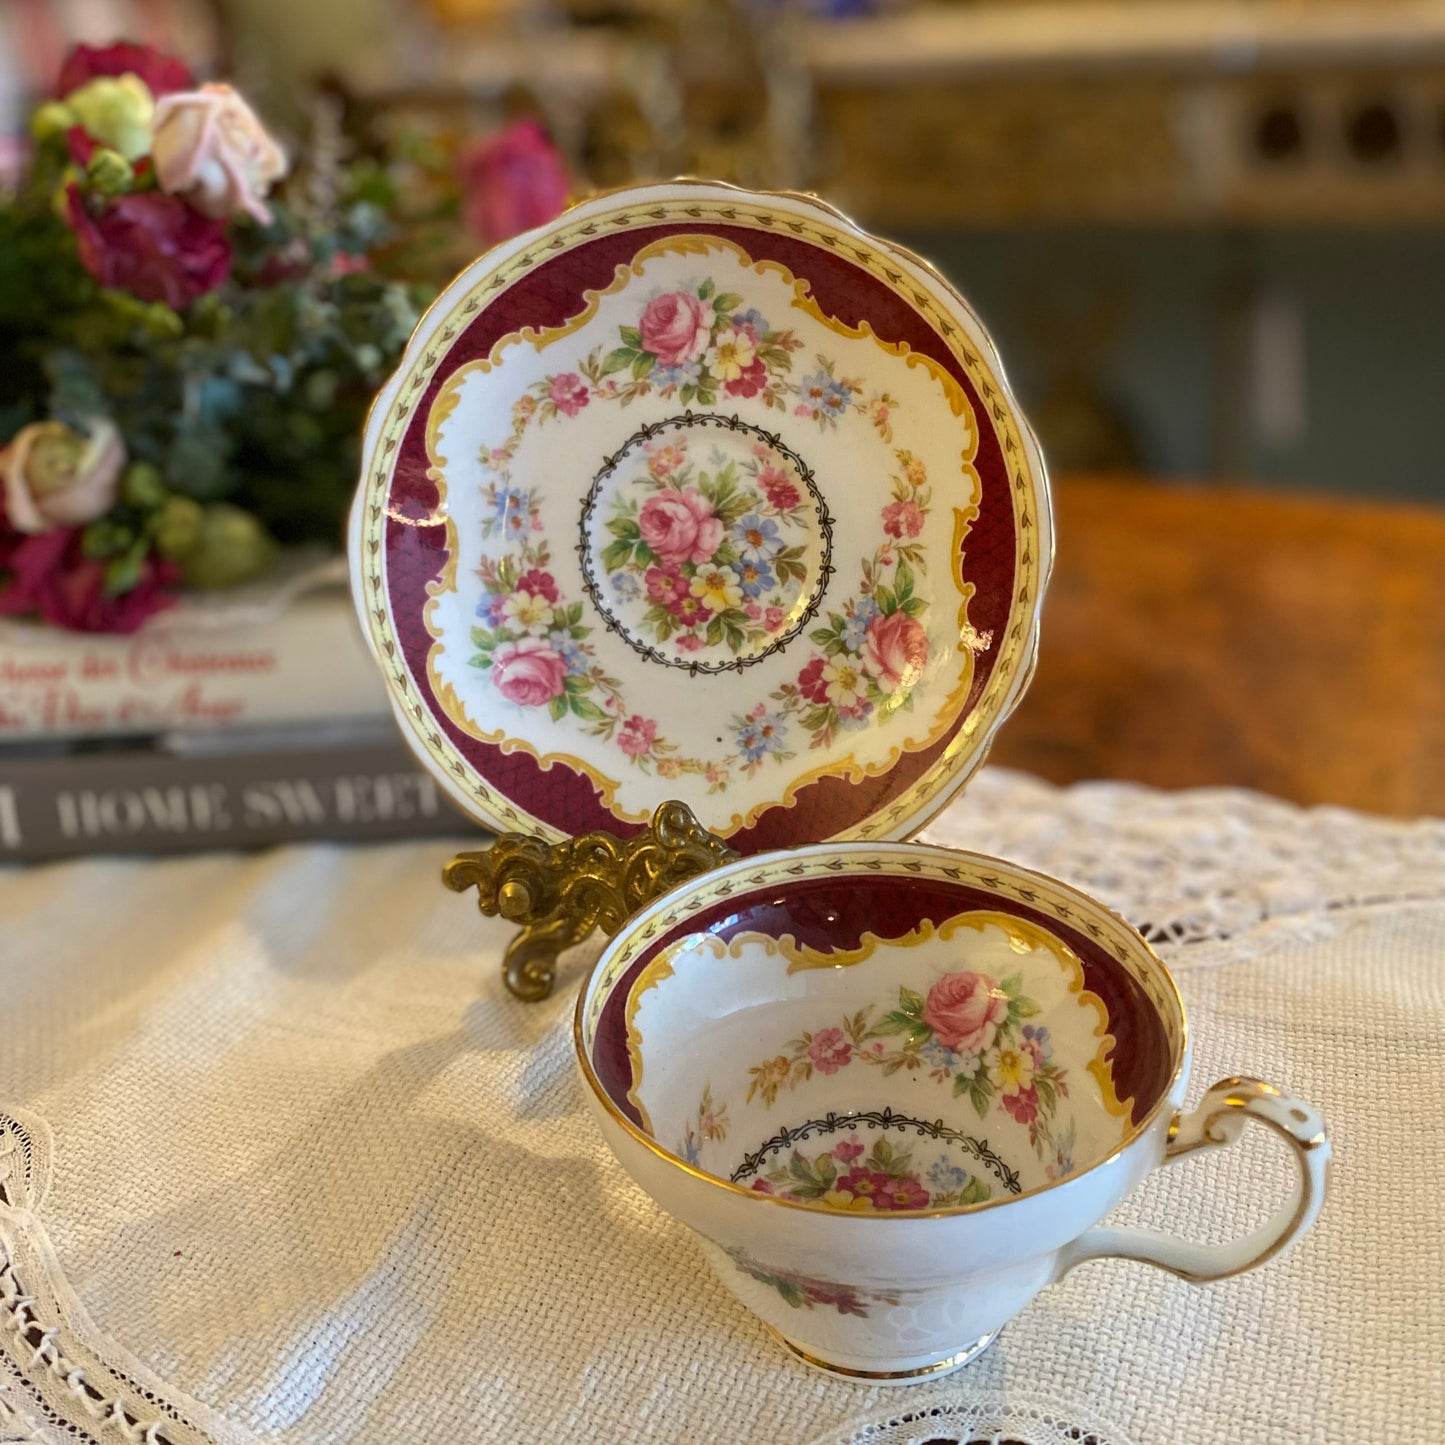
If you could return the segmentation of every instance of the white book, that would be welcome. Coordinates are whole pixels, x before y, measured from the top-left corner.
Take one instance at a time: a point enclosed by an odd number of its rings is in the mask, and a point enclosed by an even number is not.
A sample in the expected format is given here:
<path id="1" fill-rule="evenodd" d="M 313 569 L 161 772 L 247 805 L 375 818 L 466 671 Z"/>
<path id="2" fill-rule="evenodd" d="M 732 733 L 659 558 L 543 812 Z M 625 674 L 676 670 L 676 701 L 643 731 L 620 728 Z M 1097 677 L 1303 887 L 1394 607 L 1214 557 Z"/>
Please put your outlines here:
<path id="1" fill-rule="evenodd" d="M 265 586 L 222 598 L 189 597 L 130 636 L 79 634 L 30 622 L 0 621 L 0 744 L 92 737 L 140 736 L 287 725 L 320 719 L 338 722 L 391 716 L 378 667 L 360 637 L 353 609 L 333 565 L 299 559 Z"/>

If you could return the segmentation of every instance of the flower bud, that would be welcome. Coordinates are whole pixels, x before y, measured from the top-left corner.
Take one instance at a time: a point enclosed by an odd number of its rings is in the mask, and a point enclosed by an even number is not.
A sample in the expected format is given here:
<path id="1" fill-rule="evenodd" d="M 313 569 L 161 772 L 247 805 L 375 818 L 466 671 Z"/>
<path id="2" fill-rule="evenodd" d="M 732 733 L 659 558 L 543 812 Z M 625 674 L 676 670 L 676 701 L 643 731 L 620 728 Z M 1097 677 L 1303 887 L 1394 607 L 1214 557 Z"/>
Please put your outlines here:
<path id="1" fill-rule="evenodd" d="M 189 586 L 206 589 L 226 588 L 247 581 L 267 568 L 275 558 L 276 544 L 253 515 L 231 504 L 218 502 L 206 505 L 202 510 L 199 532 L 193 547 L 180 558 L 183 581 Z"/>
<path id="2" fill-rule="evenodd" d="M 127 160 L 134 162 L 150 152 L 155 103 L 150 91 L 140 79 L 131 73 L 115 77 L 101 77 L 87 82 L 65 98 L 65 103 L 77 121 L 94 140 L 117 151 Z"/>

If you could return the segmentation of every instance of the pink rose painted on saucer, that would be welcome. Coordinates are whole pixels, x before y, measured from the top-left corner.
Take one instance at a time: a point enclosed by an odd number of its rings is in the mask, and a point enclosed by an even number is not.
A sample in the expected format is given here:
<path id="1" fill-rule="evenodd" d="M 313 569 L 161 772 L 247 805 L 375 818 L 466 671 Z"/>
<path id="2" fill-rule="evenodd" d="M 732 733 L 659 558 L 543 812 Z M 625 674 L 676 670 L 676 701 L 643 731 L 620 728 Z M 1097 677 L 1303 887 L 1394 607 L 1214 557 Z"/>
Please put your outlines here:
<path id="1" fill-rule="evenodd" d="M 696 295 L 685 291 L 676 291 L 654 298 L 645 308 L 638 324 L 643 346 L 664 366 L 676 366 L 698 357 L 710 343 L 715 312 Z"/>
<path id="2" fill-rule="evenodd" d="M 713 510 L 711 503 L 693 486 L 677 491 L 664 492 L 648 498 L 642 505 L 638 525 L 643 539 L 660 560 L 666 563 L 690 562 L 702 565 L 710 560 L 723 538 L 724 526 Z"/>
<path id="3" fill-rule="evenodd" d="M 497 648 L 492 664 L 493 683 L 504 698 L 524 706 L 542 706 L 560 696 L 563 691 L 567 670 L 566 660 L 552 647 L 537 637 L 524 637 L 519 640 L 505 643 Z"/>
<path id="4" fill-rule="evenodd" d="M 923 676 L 929 653 L 927 634 L 922 625 L 902 610 L 874 618 L 869 625 L 863 648 L 864 663 L 882 691 L 891 695 L 913 687 Z"/>

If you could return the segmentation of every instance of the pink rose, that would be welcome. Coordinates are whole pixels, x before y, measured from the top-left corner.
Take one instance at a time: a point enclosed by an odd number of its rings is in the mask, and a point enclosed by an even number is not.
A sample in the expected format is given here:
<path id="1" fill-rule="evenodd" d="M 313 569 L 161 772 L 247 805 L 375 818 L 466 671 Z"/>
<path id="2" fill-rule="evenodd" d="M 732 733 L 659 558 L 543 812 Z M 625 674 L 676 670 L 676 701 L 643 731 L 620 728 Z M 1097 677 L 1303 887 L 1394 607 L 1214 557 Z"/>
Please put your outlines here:
<path id="1" fill-rule="evenodd" d="M 838 1027 L 829 1027 L 815 1033 L 808 1047 L 808 1054 L 817 1070 L 830 1076 L 849 1063 L 852 1051 L 851 1046 Z"/>
<path id="2" fill-rule="evenodd" d="M 888 615 L 875 617 L 870 624 L 864 642 L 862 659 L 884 693 L 894 694 L 914 686 L 922 678 L 929 652 L 927 635 L 922 625 L 900 609 Z"/>
<path id="3" fill-rule="evenodd" d="M 1008 1011 L 1008 1000 L 988 977 L 969 971 L 946 974 L 929 990 L 922 1018 L 944 1046 L 957 1051 L 978 1054 L 990 1047 Z"/>
<path id="4" fill-rule="evenodd" d="M 587 385 L 576 373 L 566 372 L 552 378 L 548 393 L 548 397 L 562 413 L 568 416 L 576 416 L 584 406 L 588 405 L 589 397 Z"/>
<path id="5" fill-rule="evenodd" d="M 705 640 L 694 633 L 688 633 L 675 638 L 675 645 L 679 650 L 690 652 L 701 650 L 705 645 Z M 712 781 L 711 775 L 708 781 Z"/>
<path id="6" fill-rule="evenodd" d="M 153 96 L 160 97 L 174 91 L 189 89 L 194 83 L 191 72 L 183 62 L 147 46 L 127 43 L 118 43 L 103 47 L 76 45 L 65 58 L 57 83 L 56 94 L 61 98 L 96 78 L 117 78 L 131 73 L 142 81 Z"/>
<path id="7" fill-rule="evenodd" d="M 635 714 L 628 717 L 618 732 L 618 745 L 625 754 L 631 757 L 637 757 L 645 755 L 650 751 L 656 738 L 657 728 L 656 722 Z"/>
<path id="8" fill-rule="evenodd" d="M 775 606 L 769 606 L 763 612 L 763 626 L 771 633 L 781 629 L 786 618 L 786 614 L 783 608 Z"/>
<path id="9" fill-rule="evenodd" d="M 924 515 L 916 503 L 911 500 L 893 502 L 883 509 L 883 529 L 886 534 L 897 539 L 917 537 L 923 528 Z"/>
<path id="10" fill-rule="evenodd" d="M 58 527 L 80 526 L 101 516 L 115 504 L 126 451 L 116 427 L 106 420 L 92 421 L 87 437 L 60 422 L 49 421 L 27 424 L 0 453 L 0 481 L 3 485 L 3 514 L 12 528 L 21 533 L 36 534 Z"/>
<path id="11" fill-rule="evenodd" d="M 219 221 L 243 211 L 264 225 L 272 218 L 263 198 L 288 169 L 285 156 L 245 100 L 228 84 L 205 84 L 197 90 L 172 93 L 156 102 L 152 151 L 157 180 L 162 192 L 183 196 L 199 213 Z"/>
<path id="12" fill-rule="evenodd" d="M 640 510 L 639 527 L 643 540 L 662 562 L 702 564 L 710 560 L 723 538 L 723 523 L 713 512 L 711 505 L 695 487 L 688 487 L 679 492 L 670 491 L 649 497 Z"/>
<path id="13" fill-rule="evenodd" d="M 533 568 L 518 577 L 515 590 L 519 592 L 525 592 L 544 599 L 549 604 L 556 604 L 560 598 L 555 580 L 549 572 Z"/>
<path id="14" fill-rule="evenodd" d="M 87 272 L 103 287 L 128 290 L 143 301 L 161 301 L 178 310 L 226 280 L 231 270 L 231 247 L 220 224 L 199 214 L 181 199 L 152 192 L 126 194 L 98 204 L 95 213 L 73 183 L 67 189 L 67 218 L 76 236 L 80 259 Z"/>
<path id="15" fill-rule="evenodd" d="M 710 341 L 713 313 L 697 296 L 685 291 L 677 291 L 654 298 L 644 310 L 639 325 L 643 347 L 654 355 L 663 366 L 674 366 L 699 356 Z"/>
<path id="16" fill-rule="evenodd" d="M 533 119 L 516 120 L 495 134 L 471 144 L 460 159 L 460 177 L 464 194 L 464 216 L 468 227 L 483 244 L 491 246 L 550 221 L 566 208 L 570 181 L 560 155 L 540 125 Z"/>
<path id="17" fill-rule="evenodd" d="M 540 638 L 527 637 L 503 644 L 495 651 L 491 678 L 499 691 L 507 699 L 525 706 L 540 706 L 550 702 L 562 693 L 567 669 L 565 661 L 560 654 Z"/>
<path id="18" fill-rule="evenodd" d="M 104 564 L 82 555 L 79 530 L 54 530 L 39 535 L 0 537 L 0 616 L 38 616 L 53 625 L 75 631 L 106 633 L 132 633 L 150 616 L 174 603 L 175 597 L 169 588 L 181 571 L 176 563 L 145 558 L 136 583 L 124 592 L 113 594 L 106 589 Z"/>
<path id="19" fill-rule="evenodd" d="M 855 1137 L 837 1144 L 830 1153 L 841 1162 L 850 1162 L 862 1156 L 864 1152 L 864 1147 Z"/>

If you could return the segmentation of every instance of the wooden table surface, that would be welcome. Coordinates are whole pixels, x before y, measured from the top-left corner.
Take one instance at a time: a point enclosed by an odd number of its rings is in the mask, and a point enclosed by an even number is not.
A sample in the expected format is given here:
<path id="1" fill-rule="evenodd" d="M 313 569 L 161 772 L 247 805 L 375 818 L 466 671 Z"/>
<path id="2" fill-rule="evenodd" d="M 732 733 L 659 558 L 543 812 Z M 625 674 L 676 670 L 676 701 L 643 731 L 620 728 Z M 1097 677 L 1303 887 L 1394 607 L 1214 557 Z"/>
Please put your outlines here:
<path id="1" fill-rule="evenodd" d="M 1137 780 L 1163 788 L 1239 784 L 1307 804 L 1334 803 L 1392 816 L 1445 815 L 1445 511 L 1216 487 L 1066 477 L 1055 484 L 1056 564 L 1044 612 L 1040 666 L 1028 693 L 997 739 L 991 758 L 1060 783 L 1101 777 Z"/>

